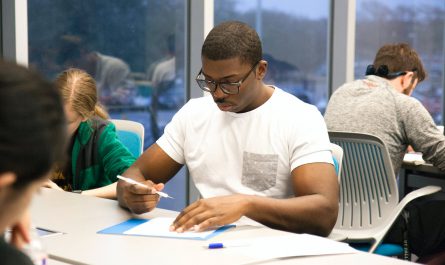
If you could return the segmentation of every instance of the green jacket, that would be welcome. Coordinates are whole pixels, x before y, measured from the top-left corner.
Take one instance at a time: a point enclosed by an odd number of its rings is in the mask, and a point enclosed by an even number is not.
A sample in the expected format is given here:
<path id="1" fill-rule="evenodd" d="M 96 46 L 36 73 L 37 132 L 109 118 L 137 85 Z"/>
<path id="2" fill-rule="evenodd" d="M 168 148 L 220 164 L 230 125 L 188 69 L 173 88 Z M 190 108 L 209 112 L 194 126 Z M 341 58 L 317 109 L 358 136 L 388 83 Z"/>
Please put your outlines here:
<path id="1" fill-rule="evenodd" d="M 117 181 L 117 175 L 122 174 L 129 166 L 133 164 L 136 160 L 128 149 L 121 143 L 116 134 L 115 127 L 111 122 L 98 118 L 94 118 L 90 120 L 81 123 L 75 136 L 71 152 L 72 160 L 71 168 L 73 177 L 71 185 L 73 190 L 87 190 L 105 186 Z"/>

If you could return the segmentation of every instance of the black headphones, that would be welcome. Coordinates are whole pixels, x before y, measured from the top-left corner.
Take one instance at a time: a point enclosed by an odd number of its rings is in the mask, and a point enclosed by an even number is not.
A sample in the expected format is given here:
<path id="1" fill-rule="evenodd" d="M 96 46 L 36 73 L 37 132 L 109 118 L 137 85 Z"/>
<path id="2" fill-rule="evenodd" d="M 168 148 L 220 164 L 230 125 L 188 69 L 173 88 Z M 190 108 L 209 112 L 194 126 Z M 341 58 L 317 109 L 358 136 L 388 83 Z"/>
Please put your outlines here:
<path id="1" fill-rule="evenodd" d="M 392 79 L 396 78 L 400 76 L 406 75 L 408 73 L 405 71 L 397 71 L 399 72 L 390 73 L 388 68 L 387 65 L 381 65 L 376 69 L 373 64 L 369 65 L 368 64 L 365 75 L 374 75 L 382 77 L 388 79 Z M 417 70 L 415 69 L 411 70 L 414 72 Z"/>

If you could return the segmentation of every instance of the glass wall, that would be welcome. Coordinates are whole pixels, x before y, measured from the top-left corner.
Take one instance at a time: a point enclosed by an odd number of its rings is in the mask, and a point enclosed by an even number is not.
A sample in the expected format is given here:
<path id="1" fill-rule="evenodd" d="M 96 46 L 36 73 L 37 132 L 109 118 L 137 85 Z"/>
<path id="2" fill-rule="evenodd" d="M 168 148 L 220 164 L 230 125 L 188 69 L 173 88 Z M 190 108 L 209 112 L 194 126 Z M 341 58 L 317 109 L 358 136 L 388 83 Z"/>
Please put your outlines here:
<path id="1" fill-rule="evenodd" d="M 445 64 L 444 57 L 444 40 L 445 2 L 441 0 L 397 0 L 392 1 L 380 0 L 357 0 L 356 27 L 355 73 L 355 78 L 363 78 L 367 65 L 372 64 L 375 54 L 380 46 L 386 43 L 402 42 L 406 42 L 413 46 L 420 55 L 428 73 L 427 79 L 418 85 L 413 94 L 413 96 L 420 100 L 429 111 L 437 124 L 443 124 L 443 102 L 444 74 L 443 69 Z"/>
<path id="2" fill-rule="evenodd" d="M 131 1 L 111 0 L 107 1 L 95 0 L 66 0 L 62 1 L 42 0 L 28 2 L 29 66 L 37 69 L 52 79 L 60 72 L 69 67 L 83 68 L 94 77 L 98 86 L 100 101 L 106 108 L 112 118 L 133 120 L 142 123 L 145 129 L 145 148 L 151 145 L 162 133 L 165 126 L 180 107 L 184 104 L 185 96 L 184 74 L 185 4 L 185 0 L 139 0 Z M 185 170 L 166 185 L 166 190 L 177 200 L 161 200 L 160 208 L 179 210 L 185 206 L 186 187 Z"/>
<path id="3" fill-rule="evenodd" d="M 295 95 L 304 101 L 315 105 L 324 113 L 328 97 L 327 78 L 327 53 L 329 0 L 298 1 L 290 0 L 282 0 L 278 2 L 274 0 L 215 0 L 215 25 L 227 20 L 238 20 L 247 23 L 256 29 L 263 41 L 263 58 L 268 61 L 269 67 L 265 82 L 279 87 Z"/>
<path id="4" fill-rule="evenodd" d="M 184 54 L 186 27 L 186 0 L 138 0 L 130 1 L 112 0 L 108 1 L 92 0 L 28 1 L 29 66 L 36 68 L 50 78 L 54 78 L 59 72 L 71 66 L 83 68 L 92 74 L 98 82 L 101 102 L 106 106 L 112 118 L 140 121 L 145 127 L 145 148 L 154 142 L 173 115 L 184 104 L 185 96 L 184 74 L 185 64 Z M 323 114 L 328 99 L 327 68 L 328 32 L 330 0 L 297 1 L 293 0 L 214 0 L 214 12 L 215 24 L 228 20 L 239 20 L 247 23 L 258 31 L 263 42 L 264 58 L 270 63 L 265 82 L 277 86 L 318 107 Z M 404 41 L 410 43 L 421 55 L 429 75 L 428 79 L 420 84 L 413 95 L 425 105 L 438 124 L 443 124 L 444 37 L 445 2 L 441 0 L 356 0 L 356 29 L 355 78 L 362 78 L 367 65 L 372 63 L 376 51 L 383 43 Z M 185 174 L 182 170 L 180 174 L 167 184 L 167 190 L 174 198 L 185 198 L 186 183 Z M 185 206 L 185 200 L 161 200 L 161 207 L 178 210 Z"/>

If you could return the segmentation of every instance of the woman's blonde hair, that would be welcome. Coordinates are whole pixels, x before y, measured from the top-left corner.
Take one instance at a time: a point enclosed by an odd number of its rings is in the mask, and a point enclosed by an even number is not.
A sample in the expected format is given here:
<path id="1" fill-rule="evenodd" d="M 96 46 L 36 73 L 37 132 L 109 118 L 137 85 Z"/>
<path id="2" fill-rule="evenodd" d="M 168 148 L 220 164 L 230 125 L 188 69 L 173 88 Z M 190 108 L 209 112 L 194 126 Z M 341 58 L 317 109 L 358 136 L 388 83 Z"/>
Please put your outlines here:
<path id="1" fill-rule="evenodd" d="M 104 108 L 98 101 L 97 90 L 95 81 L 91 75 L 81 69 L 71 68 L 61 73 L 55 80 L 55 84 L 60 91 L 63 99 L 64 104 L 70 104 L 72 109 L 82 117 L 88 120 L 95 115 L 108 120 L 109 116 Z"/>

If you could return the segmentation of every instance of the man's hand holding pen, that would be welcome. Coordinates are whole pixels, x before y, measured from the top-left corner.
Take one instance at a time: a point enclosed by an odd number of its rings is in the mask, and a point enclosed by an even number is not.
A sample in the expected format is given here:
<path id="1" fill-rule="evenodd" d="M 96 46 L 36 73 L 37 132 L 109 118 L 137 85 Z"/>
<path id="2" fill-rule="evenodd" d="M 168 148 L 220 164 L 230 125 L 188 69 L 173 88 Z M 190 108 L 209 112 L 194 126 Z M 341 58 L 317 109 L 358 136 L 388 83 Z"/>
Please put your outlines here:
<path id="1" fill-rule="evenodd" d="M 139 181 L 140 184 L 131 183 L 127 181 L 120 180 L 117 188 L 117 192 L 121 194 L 119 202 L 122 206 L 128 207 L 133 213 L 140 214 L 151 211 L 156 207 L 160 199 L 160 195 L 156 193 L 164 189 L 164 183 L 155 184 L 149 180 Z"/>

